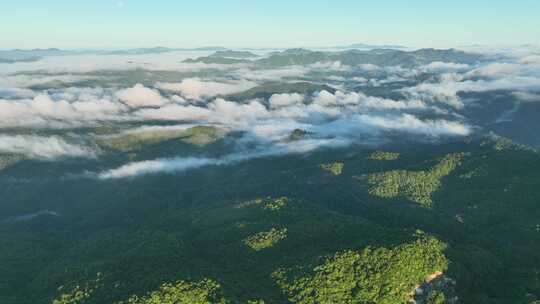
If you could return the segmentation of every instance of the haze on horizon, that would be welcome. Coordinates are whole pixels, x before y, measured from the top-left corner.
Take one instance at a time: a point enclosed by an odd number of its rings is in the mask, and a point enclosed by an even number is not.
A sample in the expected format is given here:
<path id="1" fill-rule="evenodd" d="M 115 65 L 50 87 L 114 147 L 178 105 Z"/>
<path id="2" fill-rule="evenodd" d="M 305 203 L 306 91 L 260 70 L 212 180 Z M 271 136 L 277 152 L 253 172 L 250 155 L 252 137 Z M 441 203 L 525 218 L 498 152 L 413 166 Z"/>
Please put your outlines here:
<path id="1" fill-rule="evenodd" d="M 227 1 L 204 0 L 200 1 L 183 1 L 159 0 L 155 1 L 117 0 L 73 1 L 64 0 L 46 1 L 29 0 L 25 1 L 6 1 L 0 14 L 2 22 L 0 48 L 125 48 L 158 46 L 186 48 L 208 46 L 239 47 L 309 47 L 347 45 L 353 43 L 384 44 L 396 44 L 414 47 L 447 47 L 471 45 L 509 45 L 540 44 L 540 2 L 531 0 L 501 1 L 432 1 L 420 0 L 406 1 L 388 0 L 373 2 L 342 0 L 333 1 L 313 0 L 288 1 L 278 0 L 270 2 L 237 0 Z"/>

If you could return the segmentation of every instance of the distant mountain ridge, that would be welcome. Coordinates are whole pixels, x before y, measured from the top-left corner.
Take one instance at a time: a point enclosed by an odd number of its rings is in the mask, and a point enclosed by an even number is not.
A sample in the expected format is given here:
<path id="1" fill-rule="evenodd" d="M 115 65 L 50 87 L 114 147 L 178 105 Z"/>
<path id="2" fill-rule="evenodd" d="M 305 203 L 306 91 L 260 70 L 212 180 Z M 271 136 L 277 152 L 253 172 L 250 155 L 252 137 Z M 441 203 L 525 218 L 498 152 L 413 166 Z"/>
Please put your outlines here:
<path id="1" fill-rule="evenodd" d="M 439 61 L 466 64 L 473 64 L 482 60 L 483 56 L 454 49 L 421 49 L 413 51 L 399 50 L 400 46 L 389 45 L 371 49 L 372 45 L 354 44 L 343 48 L 347 50 L 335 52 L 325 51 L 317 51 L 301 48 L 289 49 L 272 53 L 267 57 L 255 60 L 259 56 L 251 52 L 227 49 L 222 47 L 184 48 L 173 48 L 161 47 L 118 50 L 64 50 L 55 48 L 23 50 L 19 49 L 9 50 L 0 50 L 0 63 L 30 62 L 39 60 L 46 57 L 58 56 L 92 54 L 107 55 L 133 55 L 156 54 L 179 51 L 212 51 L 216 52 L 208 56 L 185 60 L 186 63 L 227 64 L 252 63 L 263 68 L 269 68 L 293 65 L 306 65 L 321 62 L 339 61 L 347 65 L 372 64 L 380 66 L 394 66 L 413 67 Z"/>
<path id="2" fill-rule="evenodd" d="M 225 51 L 228 49 L 221 47 L 212 47 L 190 48 L 178 48 L 156 47 L 151 48 L 140 48 L 120 50 L 110 51 L 105 51 L 104 55 L 132 55 L 151 54 L 155 54 L 172 52 L 179 51 Z"/>
<path id="3" fill-rule="evenodd" d="M 280 53 L 276 53 L 267 58 L 256 61 L 258 65 L 270 67 L 276 67 L 290 65 L 305 65 L 328 61 L 339 61 L 344 64 L 348 65 L 371 64 L 382 66 L 396 66 L 413 67 L 427 64 L 438 61 L 466 64 L 473 64 L 482 60 L 482 56 L 453 49 L 442 50 L 436 49 L 422 49 L 409 52 L 400 50 L 386 49 L 375 49 L 366 51 L 360 50 L 350 50 L 339 52 L 332 52 L 312 51 L 305 49 L 292 49 Z"/>
<path id="4" fill-rule="evenodd" d="M 463 64 L 474 64 L 482 60 L 484 56 L 453 49 L 422 49 L 414 51 L 406 51 L 390 49 L 357 50 L 357 49 L 338 52 L 313 51 L 307 49 L 297 48 L 271 53 L 269 57 L 263 58 L 258 60 L 252 61 L 254 65 L 263 68 L 274 68 L 295 65 L 307 65 L 319 62 L 333 62 L 338 61 L 346 65 L 374 64 L 380 66 L 393 66 L 414 67 L 440 61 Z M 206 57 L 200 57 L 196 59 L 190 59 L 183 61 L 190 63 L 213 63 L 226 64 L 245 63 L 250 61 L 225 57 L 218 52 Z"/>
<path id="5" fill-rule="evenodd" d="M 209 56 L 212 57 L 224 57 L 240 59 L 254 58 L 261 57 L 249 51 L 243 51 L 227 50 L 223 50 L 221 51 L 217 51 L 213 54 Z"/>
<path id="6" fill-rule="evenodd" d="M 377 49 L 381 48 L 388 49 L 404 49 L 405 47 L 406 46 L 396 45 L 376 45 L 361 43 L 354 43 L 356 44 L 352 44 L 344 46 L 339 46 L 336 48 L 341 49 Z"/>
<path id="7" fill-rule="evenodd" d="M 179 51 L 227 51 L 227 49 L 222 47 L 212 47 L 190 48 L 178 48 L 156 47 L 150 48 L 135 48 L 131 49 L 109 50 L 65 50 L 56 48 L 42 49 L 22 49 L 0 50 L 0 63 L 10 63 L 27 61 L 36 61 L 46 57 L 77 55 L 93 54 L 102 55 L 133 55 L 158 54 Z"/>

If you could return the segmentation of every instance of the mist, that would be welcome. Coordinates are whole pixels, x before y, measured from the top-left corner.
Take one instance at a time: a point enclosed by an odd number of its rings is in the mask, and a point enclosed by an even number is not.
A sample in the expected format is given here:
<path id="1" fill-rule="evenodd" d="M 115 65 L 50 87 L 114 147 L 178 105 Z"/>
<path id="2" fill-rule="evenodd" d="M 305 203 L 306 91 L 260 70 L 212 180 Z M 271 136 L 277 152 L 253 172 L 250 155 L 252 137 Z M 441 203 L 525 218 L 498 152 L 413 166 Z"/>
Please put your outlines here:
<path id="1" fill-rule="evenodd" d="M 231 64 L 197 62 L 197 58 L 209 58 L 210 52 L 168 52 L 161 54 L 121 55 L 89 54 L 49 57 L 33 62 L 0 64 L 0 153 L 20 154 L 30 158 L 50 160 L 65 157 L 109 157 L 107 149 L 95 149 L 100 140 L 137 132 L 151 132 L 156 135 L 175 129 L 187 129 L 194 126 L 209 126 L 242 134 L 233 141 L 234 150 L 219 157 L 175 156 L 131 162 L 96 173 L 101 180 L 161 173 L 179 172 L 207 166 L 222 166 L 248 159 L 314 151 L 321 149 L 367 144 L 386 143 L 400 137 L 415 141 L 441 142 L 449 138 L 467 137 L 485 131 L 468 109 L 484 106 L 474 99 L 466 98 L 464 94 L 491 94 L 497 92 L 509 92 L 517 103 L 535 103 L 540 93 L 540 61 L 535 53 L 510 54 L 491 50 L 482 61 L 470 63 L 434 61 L 412 67 L 397 66 L 381 66 L 373 63 L 345 64 L 338 60 L 301 64 L 295 62 L 271 68 L 253 59 Z M 500 115 L 507 121 L 519 114 L 519 106 Z M 289 136 L 296 130 L 306 131 L 309 136 L 292 141 Z M 104 123 L 112 129 L 105 137 L 94 134 Z M 257 52 L 261 59 L 272 58 L 274 53 Z M 278 92 L 276 83 L 288 86 L 286 91 Z M 78 138 L 76 145 L 65 140 L 65 136 Z M 47 132 L 51 136 L 39 136 L 38 132 Z"/>

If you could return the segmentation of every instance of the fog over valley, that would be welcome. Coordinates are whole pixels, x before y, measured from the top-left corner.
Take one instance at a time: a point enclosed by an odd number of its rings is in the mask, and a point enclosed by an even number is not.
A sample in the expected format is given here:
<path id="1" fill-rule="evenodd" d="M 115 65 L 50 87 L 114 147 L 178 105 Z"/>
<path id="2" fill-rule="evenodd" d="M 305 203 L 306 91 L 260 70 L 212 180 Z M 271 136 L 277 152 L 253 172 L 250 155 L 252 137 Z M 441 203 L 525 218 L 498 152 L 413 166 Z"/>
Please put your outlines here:
<path id="1" fill-rule="evenodd" d="M 538 111 L 540 86 L 540 55 L 533 49 L 526 53 L 491 50 L 485 53 L 429 49 L 409 51 L 388 49 L 313 51 L 305 49 L 274 51 L 179 51 L 163 49 L 149 49 L 139 54 L 135 50 L 110 54 L 61 51 L 34 51 L 47 55 L 34 61 L 2 63 L 0 79 L 0 152 L 43 161 L 76 157 L 99 158 L 108 156 L 114 148 L 106 142 L 120 142 L 121 137 L 154 134 L 168 140 L 187 127 L 204 126 L 220 132 L 211 135 L 235 141 L 221 157 L 236 159 L 235 155 L 244 155 L 243 159 L 357 145 L 374 146 L 395 141 L 437 142 L 462 137 L 472 137 L 493 132 L 533 147 L 540 145 L 540 139 L 535 132 L 522 133 L 524 124 L 538 126 L 538 122 L 530 117 L 530 111 Z M 295 140 L 289 140 L 295 130 L 305 131 L 305 135 Z M 384 59 L 397 57 L 405 64 L 391 65 Z M 147 165 L 159 163 L 162 159 L 155 159 Z M 226 163 L 222 161 L 211 161 L 206 164 Z M 178 170 L 192 167 L 186 164 Z M 130 165 L 144 166 L 139 162 Z"/>

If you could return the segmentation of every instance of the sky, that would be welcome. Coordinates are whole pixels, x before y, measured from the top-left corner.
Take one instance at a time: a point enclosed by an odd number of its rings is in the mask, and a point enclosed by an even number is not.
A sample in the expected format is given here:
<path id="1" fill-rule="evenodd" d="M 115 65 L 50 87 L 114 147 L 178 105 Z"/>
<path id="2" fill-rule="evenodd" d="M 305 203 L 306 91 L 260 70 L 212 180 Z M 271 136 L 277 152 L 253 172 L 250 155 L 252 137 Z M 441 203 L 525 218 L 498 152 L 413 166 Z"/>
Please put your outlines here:
<path id="1" fill-rule="evenodd" d="M 0 48 L 121 48 L 161 46 L 170 47 L 190 47 L 213 46 L 236 47 L 309 47 L 347 45 L 353 43 L 386 44 L 397 44 L 414 47 L 445 47 L 477 44 L 488 45 L 503 45 L 540 44 L 540 0 L 460 0 L 444 1 L 422 0 L 287 0 L 199 0 L 195 1 L 173 0 L 26 0 L 11 1 L 4 0 L 0 12 Z"/>

